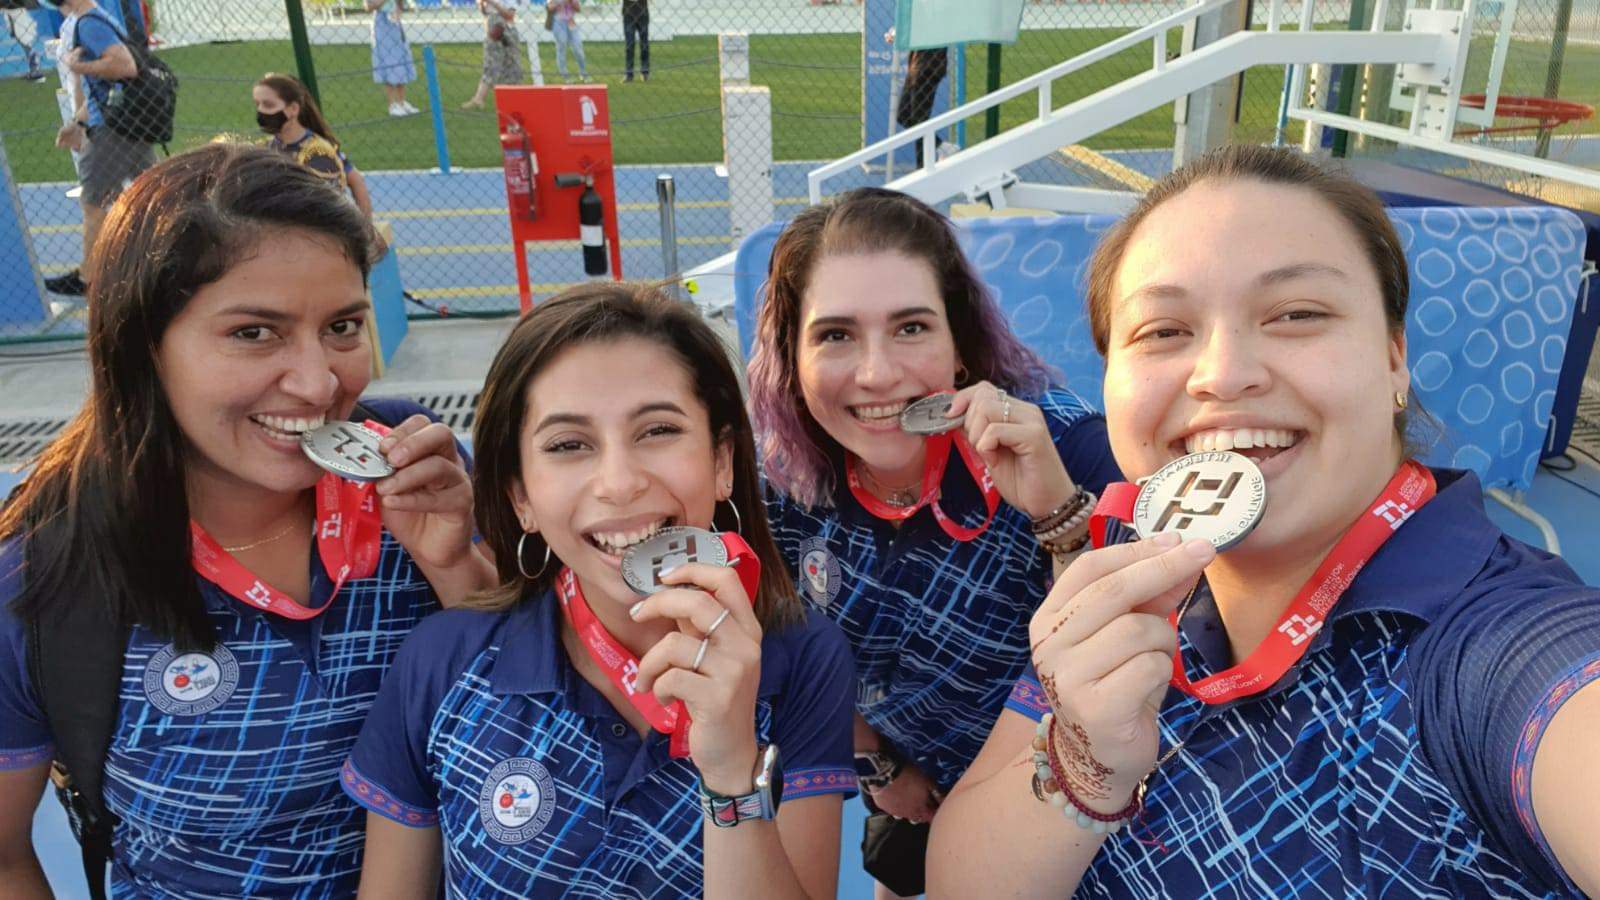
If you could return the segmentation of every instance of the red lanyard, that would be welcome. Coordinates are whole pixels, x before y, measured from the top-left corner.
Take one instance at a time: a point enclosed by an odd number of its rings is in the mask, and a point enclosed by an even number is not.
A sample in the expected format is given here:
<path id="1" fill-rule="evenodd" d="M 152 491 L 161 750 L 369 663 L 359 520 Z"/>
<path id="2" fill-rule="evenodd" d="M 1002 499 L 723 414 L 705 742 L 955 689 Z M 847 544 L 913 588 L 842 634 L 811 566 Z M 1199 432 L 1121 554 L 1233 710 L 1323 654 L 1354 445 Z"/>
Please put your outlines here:
<path id="1" fill-rule="evenodd" d="M 973 540 L 987 529 L 998 509 L 999 495 L 987 466 L 971 445 L 963 432 L 959 429 L 927 437 L 925 444 L 925 459 L 920 499 L 913 505 L 901 507 L 890 505 L 867 491 L 861 482 L 855 457 L 849 455 L 846 460 L 846 479 L 851 493 L 867 511 L 880 518 L 892 521 L 904 521 L 925 506 L 929 507 L 941 528 L 954 540 L 964 542 Z M 939 504 L 942 481 L 953 443 L 983 495 L 987 511 L 985 521 L 977 527 L 967 528 L 949 518 Z"/>
<path id="2" fill-rule="evenodd" d="M 1436 484 L 1430 470 L 1414 460 L 1406 460 L 1362 516 L 1344 534 L 1293 599 L 1276 626 L 1246 659 L 1229 669 L 1192 683 L 1185 671 L 1180 653 L 1174 655 L 1172 686 L 1210 705 L 1222 704 L 1254 694 L 1275 684 L 1308 651 L 1312 638 L 1321 630 L 1331 609 L 1377 550 L 1419 509 L 1436 495 Z M 1106 517 L 1130 519 L 1136 492 L 1107 490 L 1097 508 L 1096 547 L 1102 546 Z M 1179 613 L 1175 610 L 1168 618 L 1177 627 Z"/>
<path id="3" fill-rule="evenodd" d="M 327 603 L 317 608 L 304 607 L 282 592 L 260 580 L 220 546 L 199 524 L 191 519 L 191 552 L 193 568 L 201 575 L 243 603 L 297 621 L 309 620 L 327 610 L 347 580 L 369 577 L 377 568 L 382 527 L 381 513 L 376 508 L 374 484 L 348 481 L 329 473 L 316 482 L 316 540 L 323 567 L 335 585 Z M 389 430 L 379 423 L 367 421 L 366 426 L 384 435 Z"/>
<path id="4" fill-rule="evenodd" d="M 671 757 L 680 758 L 689 756 L 688 733 L 690 718 L 681 700 L 669 706 L 662 705 L 652 693 L 640 693 L 635 690 L 639 659 L 610 634 L 589 607 L 576 577 L 570 568 L 563 567 L 556 579 L 556 588 L 563 612 L 592 659 L 656 731 L 672 735 L 669 750 Z M 748 597 L 754 603 L 760 580 L 760 562 L 746 542 L 737 533 L 724 533 L 720 536 Z"/>

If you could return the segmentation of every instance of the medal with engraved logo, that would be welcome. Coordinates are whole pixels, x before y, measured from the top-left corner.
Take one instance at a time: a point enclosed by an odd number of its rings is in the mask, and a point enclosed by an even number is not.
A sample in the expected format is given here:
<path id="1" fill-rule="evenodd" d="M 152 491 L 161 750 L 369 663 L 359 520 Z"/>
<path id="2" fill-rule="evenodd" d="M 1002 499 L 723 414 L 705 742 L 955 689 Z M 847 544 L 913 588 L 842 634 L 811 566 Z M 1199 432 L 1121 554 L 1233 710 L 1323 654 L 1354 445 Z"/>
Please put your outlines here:
<path id="1" fill-rule="evenodd" d="M 679 526 L 664 529 L 652 537 L 629 548 L 624 555 L 621 565 L 623 577 L 628 586 L 641 595 L 649 595 L 668 588 L 660 580 L 661 572 L 690 562 L 723 567 L 729 565 L 729 555 L 722 537 L 710 531 L 693 527 Z"/>
<path id="2" fill-rule="evenodd" d="M 1131 522 L 1140 535 L 1147 538 L 1163 532 L 1174 532 L 1185 540 L 1204 539 L 1222 552 L 1242 541 L 1259 523 L 1266 507 L 1266 481 L 1256 464 L 1244 455 L 1228 451 L 1207 451 L 1187 455 L 1168 464 L 1141 482 Z"/>
<path id="3" fill-rule="evenodd" d="M 902 430 L 911 434 L 926 436 L 940 434 L 959 428 L 964 422 L 964 415 L 948 419 L 947 414 L 953 404 L 954 394 L 942 393 L 924 397 L 907 405 L 900 414 L 900 422 Z"/>
<path id="4" fill-rule="evenodd" d="M 355 422 L 343 421 L 329 424 L 302 434 L 301 447 L 308 458 L 324 470 L 351 481 L 368 482 L 379 480 L 393 474 L 395 470 L 379 450 L 379 442 L 382 436 L 373 430 Z"/>

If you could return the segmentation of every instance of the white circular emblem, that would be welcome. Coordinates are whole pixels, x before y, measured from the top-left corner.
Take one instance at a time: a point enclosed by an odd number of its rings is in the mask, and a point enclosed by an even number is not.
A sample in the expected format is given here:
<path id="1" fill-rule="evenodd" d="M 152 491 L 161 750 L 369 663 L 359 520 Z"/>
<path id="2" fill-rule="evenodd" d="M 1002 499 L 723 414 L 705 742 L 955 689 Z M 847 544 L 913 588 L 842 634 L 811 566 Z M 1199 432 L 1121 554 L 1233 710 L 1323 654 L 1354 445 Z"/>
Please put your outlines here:
<path id="1" fill-rule="evenodd" d="M 162 713 L 174 716 L 199 716 L 218 708 L 229 699 L 239 683 L 239 667 L 236 658 L 225 646 L 218 644 L 210 653 L 196 652 L 179 653 L 173 645 L 168 645 L 151 657 L 145 668 L 144 687 L 147 698 Z"/>
<path id="2" fill-rule="evenodd" d="M 480 792 L 480 818 L 486 830 L 495 841 L 508 845 L 524 843 L 542 832 L 555 812 L 555 785 L 547 770 L 537 761 L 527 758 L 512 758 L 499 763 L 491 769 Z"/>
<path id="3" fill-rule="evenodd" d="M 800 548 L 801 585 L 805 594 L 818 606 L 827 606 L 836 598 L 841 589 L 840 567 L 837 559 L 828 548 L 826 543 L 821 537 L 811 537 L 802 542 Z"/>
<path id="4" fill-rule="evenodd" d="M 1163 532 L 1175 532 L 1185 539 L 1202 539 L 1211 543 L 1220 552 L 1242 541 L 1260 521 L 1266 507 L 1266 486 L 1264 477 L 1253 461 L 1243 455 L 1229 451 L 1211 451 L 1187 455 L 1168 464 L 1143 481 L 1134 507 L 1133 526 L 1145 538 Z"/>

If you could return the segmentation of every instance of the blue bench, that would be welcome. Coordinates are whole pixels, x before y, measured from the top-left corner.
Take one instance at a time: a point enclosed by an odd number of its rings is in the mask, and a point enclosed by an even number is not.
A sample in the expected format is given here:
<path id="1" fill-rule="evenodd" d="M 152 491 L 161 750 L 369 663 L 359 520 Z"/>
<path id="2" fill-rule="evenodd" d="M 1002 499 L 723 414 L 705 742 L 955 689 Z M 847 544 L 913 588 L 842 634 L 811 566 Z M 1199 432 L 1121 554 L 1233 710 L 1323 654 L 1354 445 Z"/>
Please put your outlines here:
<path id="1" fill-rule="evenodd" d="M 1412 289 L 1407 335 L 1415 393 L 1446 429 L 1426 461 L 1475 471 L 1487 487 L 1521 492 L 1531 485 L 1549 426 L 1580 283 L 1585 234 L 1581 221 L 1570 212 L 1554 207 L 1504 208 L 1430 207 L 1390 210 L 1410 262 Z M 993 291 L 1017 334 L 1066 375 L 1068 386 L 1095 404 L 1101 401 L 1103 365 L 1091 341 L 1083 300 L 1083 270 L 1102 232 L 1115 220 L 1107 215 L 958 220 L 962 246 Z M 748 357 L 771 249 L 783 225 L 775 222 L 753 233 L 740 245 L 735 264 L 735 311 L 742 351 Z M 1535 517 L 1513 497 L 1498 496 L 1523 516 Z M 1536 518 L 1551 544 L 1554 532 Z"/>

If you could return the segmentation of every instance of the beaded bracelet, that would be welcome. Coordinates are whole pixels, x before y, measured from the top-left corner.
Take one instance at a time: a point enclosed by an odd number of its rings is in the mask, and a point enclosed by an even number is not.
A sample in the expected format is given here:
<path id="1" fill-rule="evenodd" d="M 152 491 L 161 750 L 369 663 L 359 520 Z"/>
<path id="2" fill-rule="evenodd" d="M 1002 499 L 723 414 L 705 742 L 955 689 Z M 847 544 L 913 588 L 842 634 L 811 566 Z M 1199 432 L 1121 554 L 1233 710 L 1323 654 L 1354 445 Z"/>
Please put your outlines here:
<path id="1" fill-rule="evenodd" d="M 1083 550 L 1089 544 L 1090 538 L 1089 532 L 1085 529 L 1077 535 L 1067 540 L 1045 541 L 1041 542 L 1043 547 L 1056 560 L 1064 564 L 1072 556 Z"/>
<path id="2" fill-rule="evenodd" d="M 1031 530 L 1036 536 L 1052 531 L 1071 518 L 1083 507 L 1091 504 L 1092 493 L 1080 488 L 1059 507 L 1045 515 L 1031 520 Z"/>
<path id="3" fill-rule="evenodd" d="M 1035 773 L 1033 777 L 1033 792 L 1036 797 L 1061 810 L 1064 816 L 1081 827 L 1097 834 L 1116 833 L 1141 812 L 1143 804 L 1143 784 L 1134 794 L 1128 806 L 1114 814 L 1107 815 L 1090 809 L 1071 793 L 1055 753 L 1053 726 L 1054 713 L 1046 713 L 1040 721 L 1032 744 Z"/>

